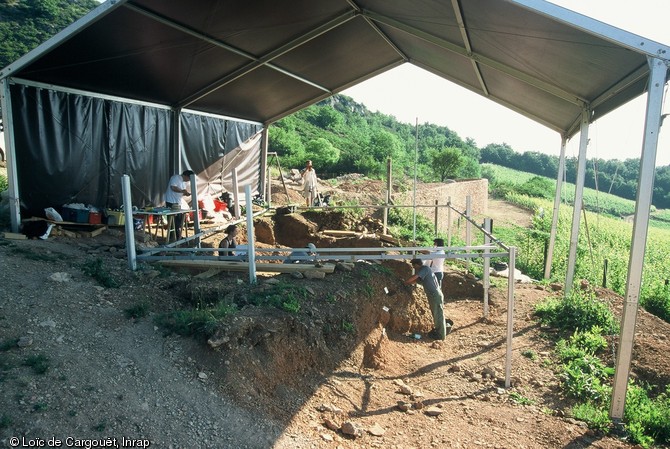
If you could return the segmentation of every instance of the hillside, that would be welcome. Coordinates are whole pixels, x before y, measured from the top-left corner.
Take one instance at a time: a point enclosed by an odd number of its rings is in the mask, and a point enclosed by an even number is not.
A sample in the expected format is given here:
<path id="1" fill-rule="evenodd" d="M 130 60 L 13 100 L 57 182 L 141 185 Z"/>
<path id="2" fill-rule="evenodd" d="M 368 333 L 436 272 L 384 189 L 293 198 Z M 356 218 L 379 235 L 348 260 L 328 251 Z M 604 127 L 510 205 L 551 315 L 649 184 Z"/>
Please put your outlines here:
<path id="1" fill-rule="evenodd" d="M 534 304 L 561 293 L 538 285 L 519 285 L 515 296 L 512 389 L 503 389 L 507 306 L 505 282 L 491 289 L 491 314 L 483 319 L 480 282 L 457 267 L 450 269 L 445 280 L 446 310 L 456 327 L 444 342 L 412 336 L 429 331 L 430 315 L 422 289 L 402 287 L 401 282 L 410 275 L 407 263 L 389 261 L 382 264 L 357 263 L 320 279 L 297 279 L 287 274 L 262 276 L 256 286 L 248 286 L 245 274 L 223 273 L 207 278 L 185 270 L 170 271 L 149 265 L 136 272 L 127 271 L 121 232 L 113 228 L 94 238 L 51 237 L 47 240 L 0 241 L 0 269 L 4 275 L 0 301 L 0 385 L 6 394 L 0 395 L 0 438 L 6 446 L 16 437 L 34 440 L 69 437 L 98 439 L 117 438 L 145 439 L 160 448 L 332 448 L 393 447 L 626 448 L 630 444 L 589 430 L 569 415 L 570 402 L 560 392 L 555 359 L 545 334 L 553 331 L 538 324 L 533 315 Z M 661 355 L 669 351 L 669 325 L 641 311 L 637 331 L 634 359 L 635 377 L 663 385 L 670 381 L 670 365 Z M 209 304 L 222 299 L 246 306 L 224 320 L 213 336 L 179 337 L 153 321 L 165 312 L 191 307 L 208 310 Z M 284 232 L 297 241 L 311 239 L 309 229 L 359 226 L 326 214 L 321 223 L 290 213 L 281 228 L 273 227 L 279 239 Z M 254 306 L 253 299 L 277 296 L 302 298 L 299 314 Z M 97 271 L 115 280 L 120 287 L 102 287 L 81 268 L 94 266 L 99 259 L 103 267 Z M 490 215 L 501 217 L 524 213 L 503 203 L 492 202 Z M 622 299 L 608 290 L 594 289 L 597 296 L 619 312 Z M 204 243 L 214 245 L 222 236 L 214 235 Z M 146 304 L 147 316 L 137 312 Z"/>

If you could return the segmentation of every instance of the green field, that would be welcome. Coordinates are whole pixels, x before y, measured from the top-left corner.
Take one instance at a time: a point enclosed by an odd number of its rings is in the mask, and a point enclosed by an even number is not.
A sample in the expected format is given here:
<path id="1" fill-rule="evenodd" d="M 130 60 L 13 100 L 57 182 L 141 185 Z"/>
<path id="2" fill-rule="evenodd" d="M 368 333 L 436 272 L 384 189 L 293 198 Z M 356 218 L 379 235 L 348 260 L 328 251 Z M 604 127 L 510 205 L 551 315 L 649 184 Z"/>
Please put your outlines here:
<path id="1" fill-rule="evenodd" d="M 575 270 L 575 282 L 586 278 L 592 285 L 603 285 L 607 265 L 605 286 L 625 296 L 633 222 L 619 218 L 634 214 L 635 202 L 585 188 L 584 199 L 586 212 L 580 215 L 580 229 Z M 670 266 L 666 259 L 670 251 L 670 211 L 653 211 L 648 231 L 640 298 L 641 305 L 667 321 L 670 317 L 670 295 L 667 283 L 670 278 Z M 535 279 L 543 279 L 545 247 L 549 239 L 552 216 L 553 200 L 531 197 L 512 192 L 504 198 L 508 201 L 534 211 L 546 211 L 534 215 L 532 230 L 519 227 L 496 229 L 496 237 L 518 248 L 517 265 L 520 270 Z M 551 281 L 564 282 L 566 273 L 573 211 L 571 201 L 574 196 L 574 184 L 564 184 L 552 264 Z M 534 175 L 497 166 L 490 166 L 494 173 L 496 182 L 505 182 L 521 185 Z M 556 183 L 552 181 L 554 192 Z M 608 212 L 598 213 L 601 209 Z"/>
<path id="2" fill-rule="evenodd" d="M 627 199 L 585 187 L 583 197 L 584 208 L 587 210 L 620 218 L 635 214 L 635 202 Z M 495 182 L 500 182 L 519 185 L 536 176 L 532 174 L 492 164 L 482 164 L 483 169 L 485 167 L 493 172 Z M 571 183 L 562 183 L 561 196 L 562 203 L 572 204 L 574 200 L 575 185 Z M 551 196 L 553 197 L 556 187 L 556 179 L 544 178 L 551 182 L 552 188 Z M 667 216 L 670 223 L 670 211 Z"/>

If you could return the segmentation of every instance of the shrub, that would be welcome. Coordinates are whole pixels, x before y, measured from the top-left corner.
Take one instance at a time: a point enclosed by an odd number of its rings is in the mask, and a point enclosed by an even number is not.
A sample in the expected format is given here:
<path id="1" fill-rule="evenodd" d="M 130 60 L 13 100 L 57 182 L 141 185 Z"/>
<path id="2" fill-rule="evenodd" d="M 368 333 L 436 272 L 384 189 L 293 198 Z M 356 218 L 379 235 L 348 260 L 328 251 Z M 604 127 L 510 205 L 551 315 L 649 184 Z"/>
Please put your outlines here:
<path id="1" fill-rule="evenodd" d="M 149 304 L 143 301 L 135 305 L 128 308 L 124 309 L 124 313 L 127 318 L 131 319 L 136 319 L 141 318 L 147 315 L 149 311 Z"/>
<path id="2" fill-rule="evenodd" d="M 637 385 L 631 383 L 628 388 L 626 397 L 625 420 L 627 421 L 626 428 L 631 437 L 632 442 L 638 443 L 644 447 L 649 447 L 654 444 L 664 445 L 670 443 L 670 387 L 666 387 L 666 391 L 658 396 L 654 399 L 649 397 L 646 389 L 641 386 Z"/>
<path id="3" fill-rule="evenodd" d="M 657 316 L 667 322 L 670 322 L 670 294 L 665 286 L 660 288 L 656 288 L 648 297 L 642 299 L 642 306 L 649 312 Z"/>
<path id="4" fill-rule="evenodd" d="M 115 288 L 119 287 L 119 283 L 109 275 L 109 274 L 104 268 L 102 259 L 98 258 L 84 264 L 81 269 L 86 274 L 90 276 L 96 280 L 100 285 L 109 288 Z"/>
<path id="5" fill-rule="evenodd" d="M 274 284 L 271 289 L 262 291 L 255 291 L 250 295 L 249 302 L 257 306 L 273 307 L 282 310 L 292 313 L 298 313 L 301 309 L 301 301 L 307 297 L 307 291 L 302 287 L 287 283 Z"/>
<path id="6" fill-rule="evenodd" d="M 201 336 L 208 337 L 213 334 L 221 320 L 230 314 L 235 312 L 235 307 L 221 302 L 215 306 L 204 309 L 182 310 L 169 312 L 157 315 L 154 320 L 156 324 L 166 329 L 168 333 L 174 333 L 185 336 Z"/>
<path id="7" fill-rule="evenodd" d="M 619 324 L 606 303 L 600 301 L 592 294 L 573 290 L 569 296 L 563 299 L 553 298 L 536 305 L 535 312 L 542 322 L 556 328 L 567 331 L 584 330 L 591 330 L 596 325 L 605 333 L 610 334 L 619 333 Z"/>
<path id="8" fill-rule="evenodd" d="M 24 365 L 31 367 L 36 374 L 44 374 L 48 371 L 49 367 L 49 358 L 41 354 L 30 356 L 24 361 Z"/>
<path id="9" fill-rule="evenodd" d="M 565 389 L 569 396 L 579 400 L 601 404 L 609 396 L 611 389 L 604 381 L 614 374 L 614 369 L 605 366 L 595 354 L 608 346 L 604 338 L 600 333 L 601 329 L 595 325 L 591 332 L 581 332 L 575 331 L 569 339 L 560 339 L 556 346 L 558 355 L 563 364 L 563 371 L 562 376 Z"/>
<path id="10" fill-rule="evenodd" d="M 572 414 L 577 419 L 586 422 L 590 428 L 602 431 L 607 431 L 611 426 L 611 422 L 607 408 L 596 405 L 590 402 L 576 404 L 572 409 Z"/>
<path id="11" fill-rule="evenodd" d="M 530 179 L 517 188 L 517 192 L 532 197 L 544 198 L 549 199 L 554 197 L 555 183 L 549 180 L 547 177 L 535 176 Z"/>
<path id="12" fill-rule="evenodd" d="M 414 229 L 414 218 L 411 208 L 393 208 L 389 210 L 388 219 L 389 226 L 393 227 L 393 234 L 406 241 L 413 241 L 414 237 L 413 231 Z M 427 245 L 432 245 L 434 234 L 434 225 L 430 220 L 420 215 L 416 215 L 416 241 L 419 246 Z"/>

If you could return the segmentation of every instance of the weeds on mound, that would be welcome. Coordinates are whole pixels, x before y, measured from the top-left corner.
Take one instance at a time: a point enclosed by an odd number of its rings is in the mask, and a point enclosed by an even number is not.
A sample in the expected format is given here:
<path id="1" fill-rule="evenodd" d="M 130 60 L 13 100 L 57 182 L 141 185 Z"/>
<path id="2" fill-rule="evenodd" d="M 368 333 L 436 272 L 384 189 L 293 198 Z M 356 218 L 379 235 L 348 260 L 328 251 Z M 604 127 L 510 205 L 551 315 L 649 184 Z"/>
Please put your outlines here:
<path id="1" fill-rule="evenodd" d="M 560 374 L 565 394 L 576 401 L 571 411 L 575 418 L 585 421 L 590 428 L 609 433 L 613 428 L 609 413 L 611 403 L 613 367 L 605 365 L 600 356 L 610 349 L 605 336 L 619 333 L 619 325 L 609 308 L 592 295 L 575 291 L 566 299 L 552 298 L 536 306 L 536 314 L 543 323 L 561 330 L 563 337 L 556 342 L 556 353 L 561 363 Z M 631 380 L 627 390 L 624 428 L 627 440 L 647 448 L 657 445 L 667 445 L 670 441 L 670 387 L 656 397 L 652 397 L 653 388 L 640 386 Z"/>
<path id="2" fill-rule="evenodd" d="M 190 310 L 179 310 L 160 314 L 156 316 L 154 320 L 157 325 L 164 328 L 168 334 L 173 333 L 184 336 L 201 336 L 208 337 L 213 334 L 221 320 L 230 314 L 236 311 L 235 306 L 221 302 L 211 307 L 203 308 L 198 308 Z"/>
<path id="3" fill-rule="evenodd" d="M 86 262 L 81 268 L 83 272 L 94 279 L 102 286 L 109 288 L 115 288 L 119 287 L 119 283 L 113 278 L 110 275 L 104 268 L 102 259 L 98 258 L 94 260 Z"/>

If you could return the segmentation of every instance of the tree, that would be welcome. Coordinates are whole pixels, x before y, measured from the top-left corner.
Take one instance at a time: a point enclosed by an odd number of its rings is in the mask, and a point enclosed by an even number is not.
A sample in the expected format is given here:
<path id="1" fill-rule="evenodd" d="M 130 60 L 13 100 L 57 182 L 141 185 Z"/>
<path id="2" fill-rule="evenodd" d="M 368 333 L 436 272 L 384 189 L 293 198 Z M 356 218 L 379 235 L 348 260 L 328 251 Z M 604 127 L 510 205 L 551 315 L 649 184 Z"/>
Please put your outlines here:
<path id="1" fill-rule="evenodd" d="M 504 143 L 502 144 L 489 144 L 481 150 L 481 162 L 486 162 L 513 168 L 512 161 L 516 153 L 508 144 Z"/>
<path id="2" fill-rule="evenodd" d="M 273 126 L 269 126 L 269 151 L 275 152 L 280 156 L 282 163 L 285 167 L 302 167 L 306 159 L 304 146 L 299 135 L 291 127 Z"/>
<path id="3" fill-rule="evenodd" d="M 94 0 L 29 0 L 23 1 L 0 2 L 0 67 L 5 67 L 55 34 L 100 4 Z"/>
<path id="4" fill-rule="evenodd" d="M 460 169 L 465 163 L 465 161 L 459 149 L 452 147 L 448 147 L 441 150 L 431 152 L 430 157 L 432 168 L 437 178 L 439 178 L 441 182 L 445 182 L 447 179 L 456 177 Z"/>
<path id="5" fill-rule="evenodd" d="M 328 139 L 321 137 L 308 142 L 305 148 L 306 156 L 314 161 L 313 163 L 320 166 L 322 172 L 330 170 L 340 159 L 340 150 L 333 146 L 333 145 Z"/>

